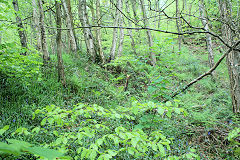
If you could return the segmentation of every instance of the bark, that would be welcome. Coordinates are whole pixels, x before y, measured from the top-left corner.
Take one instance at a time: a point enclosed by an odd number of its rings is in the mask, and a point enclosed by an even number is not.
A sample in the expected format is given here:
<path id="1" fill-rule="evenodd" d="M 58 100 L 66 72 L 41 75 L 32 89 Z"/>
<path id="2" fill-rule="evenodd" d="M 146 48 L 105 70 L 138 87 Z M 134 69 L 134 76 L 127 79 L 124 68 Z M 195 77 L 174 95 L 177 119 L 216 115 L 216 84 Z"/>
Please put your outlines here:
<path id="1" fill-rule="evenodd" d="M 57 45 L 57 50 L 58 66 L 58 80 L 63 84 L 61 85 L 66 86 L 65 74 L 64 73 L 64 68 L 62 56 L 62 52 L 61 37 L 61 29 L 57 29 L 56 41 Z M 56 22 L 57 28 L 61 28 L 61 11 L 60 4 L 57 0 L 55 1 L 56 11 Z"/>
<path id="2" fill-rule="evenodd" d="M 137 4 L 136 0 L 130 0 L 132 5 L 131 4 L 134 18 L 135 26 L 136 27 L 140 27 L 136 25 L 138 22 L 139 18 L 137 14 Z M 139 43 L 141 43 L 140 33 L 139 30 L 135 30 L 137 34 L 137 40 L 135 40 Z"/>
<path id="3" fill-rule="evenodd" d="M 153 41 L 151 33 L 149 30 L 146 30 L 147 38 L 148 38 L 148 42 L 150 53 L 149 52 L 151 60 L 151 63 L 154 67 L 156 64 L 156 57 L 155 53 L 154 53 L 152 48 L 153 44 Z M 145 8 L 144 0 L 140 0 L 142 13 L 143 17 L 143 19 L 144 27 L 148 27 L 149 23 L 148 25 L 148 22 L 147 16 Z"/>
<path id="4" fill-rule="evenodd" d="M 179 13 L 179 2 L 180 1 L 176 0 L 176 17 L 178 17 L 176 20 L 176 24 L 178 32 L 179 33 L 183 32 L 182 31 L 181 26 L 181 19 Z M 178 46 L 180 52 L 181 50 L 182 36 L 183 35 L 178 35 Z"/>
<path id="5" fill-rule="evenodd" d="M 42 41 L 41 47 L 42 45 L 43 58 L 44 64 L 47 64 L 50 59 L 49 54 L 47 47 L 46 36 L 44 24 L 44 13 L 43 9 L 42 0 L 38 0 L 39 10 L 40 16 L 39 20 L 40 24 L 38 25 L 40 25 L 41 35 L 41 43 Z"/>
<path id="6" fill-rule="evenodd" d="M 137 55 L 135 41 L 133 35 L 132 30 L 128 30 L 129 35 L 131 40 L 131 44 L 133 51 L 134 54 Z M 126 12 L 130 18 L 130 12 L 129 7 L 126 7 Z M 132 23 L 128 20 L 128 26 L 131 27 L 132 27 Z M 129 6 L 129 0 L 126 0 L 126 6 Z"/>
<path id="7" fill-rule="evenodd" d="M 96 51 L 97 51 L 95 47 L 94 38 L 92 33 L 91 28 L 83 28 L 85 43 L 86 43 L 87 51 L 90 55 L 91 57 L 93 62 L 95 62 L 96 58 Z M 78 10 L 79 14 L 79 18 L 83 27 L 85 27 L 89 26 L 89 22 L 88 17 L 86 5 L 86 0 L 79 0 L 79 6 Z"/>
<path id="8" fill-rule="evenodd" d="M 124 32 L 123 28 L 120 28 L 119 38 L 118 53 L 118 57 L 122 56 L 123 47 L 124 37 Z M 123 27 L 123 17 L 121 13 L 120 12 L 119 19 L 119 26 L 122 27 Z M 119 5 L 118 6 L 121 11 L 122 11 L 123 7 L 123 0 L 119 0 Z"/>
<path id="9" fill-rule="evenodd" d="M 37 41 L 36 48 L 37 46 L 37 50 L 42 51 L 41 41 L 41 37 L 39 23 L 39 16 L 38 18 L 39 13 L 38 11 L 37 4 L 36 0 L 32 0 L 33 10 L 33 21 L 34 31 L 36 36 L 35 37 Z"/>
<path id="10" fill-rule="evenodd" d="M 237 51 L 233 51 L 228 54 L 227 59 L 228 70 L 229 74 L 230 84 L 231 93 L 233 110 L 234 113 L 240 113 L 240 53 Z M 231 11 L 232 10 L 231 5 L 229 2 L 230 1 L 223 0 L 219 0 L 219 7 L 221 17 L 224 22 L 224 24 L 222 24 L 222 35 L 223 35 L 226 42 L 230 45 L 231 45 L 235 42 L 233 40 L 235 39 L 237 35 L 234 34 L 229 27 L 229 24 L 230 26 L 232 22 Z M 240 48 L 240 45 L 238 45 L 237 48 Z"/>
<path id="11" fill-rule="evenodd" d="M 17 25 L 18 27 L 18 32 L 20 39 L 21 45 L 23 48 L 27 48 L 27 39 L 25 34 L 23 25 L 22 20 L 19 16 L 18 14 L 19 10 L 18 2 L 17 0 L 13 0 L 13 2 L 12 2 L 15 12 Z M 21 53 L 24 55 L 26 55 L 26 51 L 25 53 Z"/>
<path id="12" fill-rule="evenodd" d="M 70 43 L 70 47 L 72 52 L 75 53 L 77 52 L 77 43 L 75 37 L 73 28 L 72 15 L 70 9 L 71 5 L 70 4 L 68 5 L 66 1 L 67 0 L 62 0 L 62 3 L 66 14 L 66 18 L 67 28 L 71 29 L 69 30 L 68 31 L 68 38 Z M 70 3 L 70 2 L 71 1 L 67 2 Z"/>
<path id="13" fill-rule="evenodd" d="M 55 42 L 56 44 L 55 38 L 56 40 L 55 35 L 56 35 L 55 30 L 48 28 L 47 29 L 48 33 L 47 31 L 49 37 L 52 37 L 48 40 L 50 40 L 50 42 L 48 46 L 50 46 L 51 50 L 52 53 L 56 53 L 56 52 L 55 48 L 56 50 L 56 46 Z M 53 15 L 52 16 L 52 12 L 48 12 L 48 15 L 50 16 L 46 16 L 47 18 L 47 24 L 51 25 L 49 26 L 54 26 L 53 22 L 52 21 L 53 18 L 55 18 L 55 14 Z"/>
<path id="14" fill-rule="evenodd" d="M 118 28 L 114 28 L 113 31 L 112 45 L 110 53 L 110 60 L 114 60 L 116 56 L 117 43 L 118 35 Z M 119 16 L 121 13 L 120 14 L 117 8 L 116 9 L 115 13 L 114 26 L 118 26 Z M 119 9 L 119 1 L 117 1 L 117 6 Z"/>
<path id="15" fill-rule="evenodd" d="M 72 13 L 71 0 L 66 0 L 66 1 L 68 8 L 69 13 L 71 22 L 72 23 L 72 27 L 74 27 L 73 18 Z M 78 41 L 78 39 L 76 35 L 75 30 L 73 30 L 73 32 L 75 39 L 77 47 L 77 50 L 79 50 Z M 77 2 L 76 0 L 75 2 Z"/>
<path id="16" fill-rule="evenodd" d="M 210 68 L 214 66 L 214 55 L 213 51 L 211 35 L 207 33 L 206 36 L 206 43 L 208 51 L 208 56 L 209 64 Z M 205 31 L 209 32 L 207 31 L 209 31 L 208 21 L 205 14 L 205 7 L 203 1 L 204 0 L 201 0 L 199 3 L 199 9 L 202 23 L 204 27 Z"/>
<path id="17" fill-rule="evenodd" d="M 102 61 L 103 64 L 107 63 L 106 62 L 102 47 L 101 36 L 101 30 L 102 29 L 98 28 L 96 30 L 96 38 L 98 45 L 98 51 L 101 57 Z M 96 15 L 97 25 L 100 26 L 101 24 L 101 14 L 100 5 L 100 1 L 98 0 L 96 0 Z"/>

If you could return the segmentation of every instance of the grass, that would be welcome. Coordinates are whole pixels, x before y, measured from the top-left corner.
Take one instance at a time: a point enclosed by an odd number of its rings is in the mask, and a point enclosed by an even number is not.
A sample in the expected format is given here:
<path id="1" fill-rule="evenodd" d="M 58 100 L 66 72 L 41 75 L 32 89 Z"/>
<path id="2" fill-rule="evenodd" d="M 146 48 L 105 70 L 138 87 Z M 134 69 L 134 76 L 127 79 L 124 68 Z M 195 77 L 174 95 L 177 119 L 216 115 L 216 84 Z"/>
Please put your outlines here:
<path id="1" fill-rule="evenodd" d="M 143 45 L 138 48 L 139 58 L 137 62 L 129 62 L 133 65 L 129 67 L 127 63 L 120 63 L 121 71 L 125 71 L 134 77 L 130 80 L 128 91 L 124 93 L 123 88 L 125 81 L 125 73 L 116 71 L 112 72 L 95 64 L 90 63 L 85 55 L 81 54 L 77 59 L 73 56 L 69 54 L 64 54 L 63 56 L 67 81 L 67 88 L 63 88 L 57 80 L 56 61 L 56 56 L 52 54 L 52 65 L 48 68 L 42 68 L 41 74 L 31 80 L 29 85 L 21 83 L 20 81 L 3 78 L 1 80 L 1 98 L 0 102 L 1 106 L 1 110 L 0 129 L 11 122 L 11 129 L 6 133 L 10 134 L 20 127 L 32 128 L 39 124 L 39 120 L 32 120 L 32 112 L 37 109 L 41 109 L 48 105 L 53 104 L 65 109 L 69 109 L 74 105 L 78 103 L 93 104 L 97 104 L 109 109 L 114 109 L 118 106 L 130 107 L 133 100 L 136 99 L 143 102 L 148 101 L 160 102 L 164 96 L 169 98 L 169 94 L 174 90 L 178 89 L 208 70 L 207 59 L 207 54 L 197 52 L 194 48 L 189 49 L 188 46 L 183 46 L 182 52 L 177 52 L 175 47 L 176 43 L 172 37 L 167 39 L 162 37 L 157 40 L 153 48 L 158 56 L 158 66 L 154 69 L 146 64 L 146 55 L 147 51 Z M 227 68 L 225 63 L 222 63 L 216 71 L 217 78 L 213 81 L 210 76 L 200 81 L 187 90 L 176 97 L 180 102 L 180 106 L 184 108 L 188 111 L 189 115 L 183 118 L 176 115 L 173 119 L 170 119 L 159 122 L 161 131 L 169 138 L 173 138 L 172 154 L 179 155 L 189 152 L 191 147 L 196 147 L 200 156 L 205 160 L 205 156 L 211 159 L 223 157 L 227 157 L 226 149 L 222 148 L 228 145 L 218 146 L 223 136 L 215 131 L 224 130 L 228 131 L 238 124 L 231 111 L 231 99 L 229 91 Z M 38 140 L 21 136 L 9 136 L 3 138 L 19 138 L 31 142 L 39 143 L 50 142 L 54 140 L 54 136 L 41 135 Z M 222 55 L 216 52 L 215 61 Z M 102 45 L 109 45 L 110 41 L 105 41 Z M 234 122 L 230 124 L 225 123 L 230 119 Z M 130 51 L 123 54 L 128 58 Z M 159 78 L 163 78 L 164 81 L 158 82 Z M 162 33 L 156 36 L 156 38 L 161 37 Z M 209 150 L 202 152 L 204 147 Z M 126 44 L 125 49 L 131 47 Z M 208 143 L 203 143 L 204 140 L 208 140 Z M 147 84 L 147 88 L 141 84 Z M 150 91 L 150 85 L 154 91 Z M 201 136 L 201 139 L 196 138 Z M 210 131 L 214 131 L 209 134 Z"/>

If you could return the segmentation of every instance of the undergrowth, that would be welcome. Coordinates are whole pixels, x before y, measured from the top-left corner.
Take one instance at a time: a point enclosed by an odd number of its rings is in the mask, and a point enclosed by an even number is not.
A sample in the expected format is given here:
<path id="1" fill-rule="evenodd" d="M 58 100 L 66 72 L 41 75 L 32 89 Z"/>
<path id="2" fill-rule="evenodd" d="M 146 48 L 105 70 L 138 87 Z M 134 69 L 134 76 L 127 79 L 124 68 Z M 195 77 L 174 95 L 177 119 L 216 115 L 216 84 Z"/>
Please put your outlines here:
<path id="1" fill-rule="evenodd" d="M 200 81 L 185 92 L 177 96 L 175 100 L 171 99 L 171 94 L 185 85 L 190 81 L 208 70 L 207 61 L 207 55 L 192 53 L 185 45 L 180 53 L 174 48 L 175 42 L 173 38 L 163 38 L 155 42 L 153 49 L 157 56 L 158 64 L 154 67 L 148 64 L 147 50 L 139 48 L 139 55 L 134 55 L 129 51 L 119 58 L 103 66 L 89 62 L 87 57 L 83 54 L 77 57 L 68 53 L 63 55 L 67 84 L 66 88 L 62 87 L 61 83 L 57 82 L 57 73 L 56 69 L 57 59 L 55 55 L 51 55 L 51 64 L 47 67 L 39 67 L 39 72 L 34 68 L 34 74 L 28 78 L 27 83 L 22 83 L 23 77 L 15 77 L 1 72 L 1 81 L 0 100 L 1 108 L 0 131 L 1 141 L 6 142 L 10 139 L 14 139 L 57 150 L 76 159 L 192 159 L 214 159 L 223 158 L 230 159 L 237 155 L 234 149 L 238 150 L 234 141 L 238 132 L 236 128 L 230 138 L 226 140 L 229 132 L 239 125 L 239 119 L 231 113 L 231 99 L 228 86 L 228 79 L 226 65 L 221 63 L 215 74 L 218 78 L 209 77 Z M 23 146 L 28 154 L 24 153 L 21 158 L 33 158 L 36 152 L 32 152 L 31 148 Z M 126 81 L 128 76 L 130 77 L 126 88 Z M 214 58 L 220 58 L 219 52 Z"/>

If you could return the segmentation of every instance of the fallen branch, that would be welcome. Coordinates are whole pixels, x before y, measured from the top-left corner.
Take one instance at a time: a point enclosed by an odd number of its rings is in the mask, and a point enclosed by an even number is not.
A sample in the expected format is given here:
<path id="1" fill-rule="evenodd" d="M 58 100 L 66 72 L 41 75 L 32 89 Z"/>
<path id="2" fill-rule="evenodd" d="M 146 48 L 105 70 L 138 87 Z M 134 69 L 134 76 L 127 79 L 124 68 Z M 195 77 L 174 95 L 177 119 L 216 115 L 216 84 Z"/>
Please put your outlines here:
<path id="1" fill-rule="evenodd" d="M 224 58 L 240 44 L 240 40 L 236 42 L 233 46 L 229 48 L 227 52 L 223 55 L 221 57 L 213 67 L 208 71 L 201 75 L 195 79 L 193 80 L 184 87 L 181 89 L 175 92 L 171 97 L 172 98 L 176 97 L 179 94 L 183 92 L 189 88 L 191 86 L 200 80 L 209 75 L 211 75 L 212 72 L 217 68 Z"/>

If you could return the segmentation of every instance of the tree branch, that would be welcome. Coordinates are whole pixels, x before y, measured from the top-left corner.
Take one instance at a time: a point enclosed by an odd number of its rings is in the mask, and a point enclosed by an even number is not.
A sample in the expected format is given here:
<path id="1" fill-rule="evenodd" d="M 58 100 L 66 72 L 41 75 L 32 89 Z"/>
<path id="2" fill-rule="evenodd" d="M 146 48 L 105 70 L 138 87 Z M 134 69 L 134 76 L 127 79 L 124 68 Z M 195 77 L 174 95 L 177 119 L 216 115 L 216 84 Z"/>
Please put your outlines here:
<path id="1" fill-rule="evenodd" d="M 231 47 L 229 49 L 225 54 L 221 56 L 221 57 L 213 67 L 209 70 L 195 79 L 188 83 L 186 86 L 179 90 L 174 93 L 171 97 L 172 98 L 176 97 L 178 95 L 186 90 L 191 86 L 200 80 L 209 75 L 211 75 L 211 74 L 219 65 L 226 56 L 232 51 L 240 44 L 240 40 L 238 41 Z"/>

